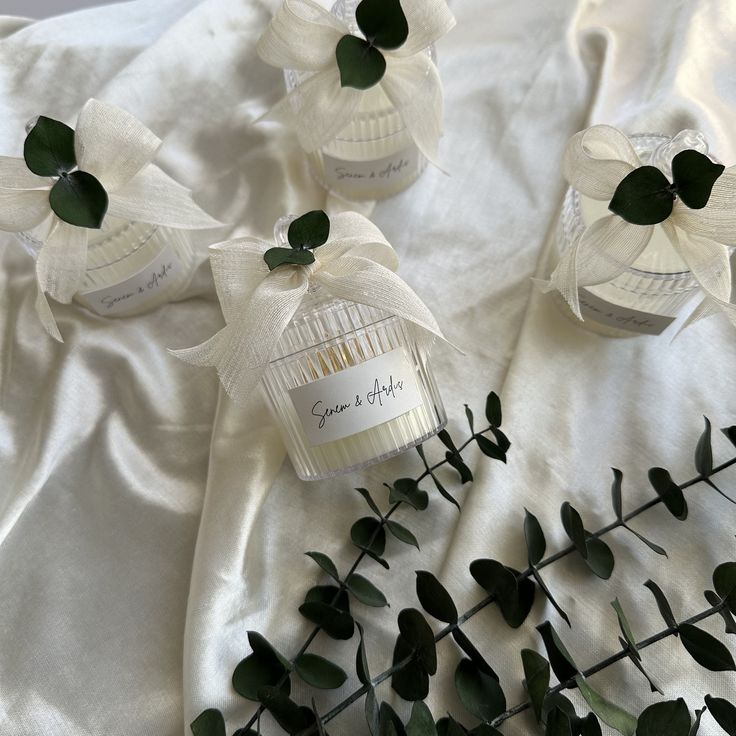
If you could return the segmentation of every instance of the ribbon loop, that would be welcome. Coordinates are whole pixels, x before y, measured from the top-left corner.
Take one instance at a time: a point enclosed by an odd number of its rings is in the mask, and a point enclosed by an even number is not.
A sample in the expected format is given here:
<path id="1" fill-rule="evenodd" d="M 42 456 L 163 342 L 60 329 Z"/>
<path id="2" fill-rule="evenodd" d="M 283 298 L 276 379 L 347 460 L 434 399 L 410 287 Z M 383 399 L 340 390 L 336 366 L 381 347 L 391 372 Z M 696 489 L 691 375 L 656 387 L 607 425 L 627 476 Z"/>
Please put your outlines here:
<path id="1" fill-rule="evenodd" d="M 213 275 L 226 323 L 225 327 L 203 344 L 188 349 L 171 351 L 175 356 L 194 365 L 215 367 L 225 390 L 236 403 L 244 404 L 266 369 L 275 352 L 281 336 L 296 313 L 311 284 L 320 286 L 331 296 L 375 307 L 402 318 L 416 328 L 423 348 L 428 349 L 435 337 L 445 339 L 432 313 L 407 284 L 394 272 L 399 263 L 395 252 L 378 228 L 356 212 L 345 212 L 332 217 L 330 237 L 325 244 L 315 249 L 315 263 L 308 266 L 284 265 L 269 272 L 262 258 L 269 245 L 263 241 L 246 238 L 211 246 Z"/>

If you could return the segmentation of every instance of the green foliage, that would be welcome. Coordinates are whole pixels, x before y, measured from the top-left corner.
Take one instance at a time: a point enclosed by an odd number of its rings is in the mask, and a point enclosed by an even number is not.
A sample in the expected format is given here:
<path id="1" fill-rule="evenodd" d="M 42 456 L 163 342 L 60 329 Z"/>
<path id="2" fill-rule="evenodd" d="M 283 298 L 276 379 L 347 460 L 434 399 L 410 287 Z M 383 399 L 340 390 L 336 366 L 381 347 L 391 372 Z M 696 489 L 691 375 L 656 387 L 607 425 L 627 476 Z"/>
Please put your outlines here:
<path id="1" fill-rule="evenodd" d="M 651 485 L 660 497 L 666 507 L 674 517 L 684 522 L 688 515 L 688 509 L 687 504 L 681 489 L 672 479 L 669 472 L 663 468 L 656 467 L 650 469 L 648 474 Z"/>
<path id="2" fill-rule="evenodd" d="M 338 666 L 326 659 L 316 654 L 304 653 L 295 659 L 294 668 L 298 675 L 308 684 L 320 689 L 335 689 L 341 687 L 347 678 L 347 674 Z"/>
<path id="3" fill-rule="evenodd" d="M 426 571 L 417 571 L 416 588 L 418 598 L 425 611 L 439 620 L 453 625 L 458 619 L 458 612 L 451 596 L 435 576 Z"/>
<path id="4" fill-rule="evenodd" d="M 705 668 L 712 671 L 732 671 L 736 670 L 733 658 L 728 649 L 719 641 L 709 633 L 691 624 L 684 623 L 679 626 L 679 635 L 683 645 L 696 662 Z"/>
<path id="5" fill-rule="evenodd" d="M 346 581 L 346 587 L 358 600 L 366 605 L 373 607 L 380 607 L 387 606 L 388 603 L 384 595 L 375 585 L 365 578 L 357 573 L 353 573 Z"/>
<path id="6" fill-rule="evenodd" d="M 462 659 L 456 668 L 455 677 L 455 688 L 465 708 L 473 715 L 483 721 L 489 723 L 506 710 L 506 701 L 505 696 L 498 681 L 484 672 L 470 659 Z"/>
<path id="7" fill-rule="evenodd" d="M 416 701 L 426 698 L 429 688 L 429 676 L 434 675 L 437 669 L 437 656 L 434 635 L 430 626 L 418 610 L 409 608 L 401 611 L 398 617 L 399 634 L 395 643 L 393 662 L 395 666 L 409 658 L 409 662 L 393 674 L 392 687 L 405 700 Z"/>
<path id="8" fill-rule="evenodd" d="M 75 147 L 75 134 L 74 130 L 62 122 L 43 116 L 39 116 L 35 124 L 28 134 L 24 143 L 24 159 L 29 170 L 36 175 L 44 177 L 58 177 L 73 171 L 77 166 Z"/>
<path id="9" fill-rule="evenodd" d="M 208 709 L 204 711 L 191 723 L 190 728 L 194 736 L 226 736 L 225 723 L 222 713 L 216 709 Z"/>
<path id="10" fill-rule="evenodd" d="M 708 709 L 713 718 L 724 731 L 730 736 L 736 736 L 736 707 L 725 699 L 712 697 L 711 695 L 705 695 L 705 702 Z"/>
<path id="11" fill-rule="evenodd" d="M 543 705 L 550 681 L 550 669 L 549 662 L 534 650 L 522 649 L 521 654 L 525 680 L 525 685 L 537 722 L 541 722 Z"/>
<path id="12" fill-rule="evenodd" d="M 422 511 L 426 509 L 428 505 L 428 494 L 424 491 L 420 489 L 418 481 L 410 478 L 402 478 L 395 481 L 392 487 L 390 487 L 389 502 L 393 504 L 400 502 L 406 503 L 418 511 Z"/>
<path id="13" fill-rule="evenodd" d="M 291 669 L 291 663 L 285 658 L 262 636 L 256 632 L 248 631 L 248 638 L 253 652 L 240 662 L 233 673 L 232 682 L 235 691 L 247 699 L 256 701 L 260 700 L 259 693 L 262 688 L 271 686 L 278 687 L 287 695 L 290 691 L 290 681 L 287 675 Z"/>
<path id="14" fill-rule="evenodd" d="M 546 650 L 548 660 L 556 677 L 561 684 L 574 677 L 579 671 L 572 657 L 563 643 L 552 625 L 548 620 L 536 627 L 541 636 Z"/>
<path id="15" fill-rule="evenodd" d="M 288 242 L 293 249 L 313 249 L 325 244 L 329 237 L 330 229 L 330 219 L 323 210 L 314 210 L 294 219 L 289 226 L 287 234 Z"/>
<path id="16" fill-rule="evenodd" d="M 635 736 L 689 736 L 691 721 L 690 713 L 684 700 L 680 698 L 674 701 L 666 701 L 654 704 L 645 709 L 639 717 Z"/>
<path id="17" fill-rule="evenodd" d="M 576 675 L 575 681 L 580 691 L 594 714 L 602 721 L 624 736 L 634 736 L 637 723 L 637 719 L 622 708 L 612 703 L 595 691 L 581 675 Z"/>

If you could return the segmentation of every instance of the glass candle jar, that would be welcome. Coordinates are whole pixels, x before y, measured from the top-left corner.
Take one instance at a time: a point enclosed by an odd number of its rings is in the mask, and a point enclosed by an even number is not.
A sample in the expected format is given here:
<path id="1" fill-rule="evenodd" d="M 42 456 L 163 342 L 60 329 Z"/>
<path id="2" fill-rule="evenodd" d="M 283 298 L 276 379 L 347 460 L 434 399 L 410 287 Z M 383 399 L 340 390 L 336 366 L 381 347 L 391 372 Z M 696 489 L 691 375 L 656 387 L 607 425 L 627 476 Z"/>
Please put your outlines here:
<path id="1" fill-rule="evenodd" d="M 415 144 L 399 113 L 378 84 L 362 92 L 360 104 L 352 121 L 331 141 L 320 150 L 307 155 L 311 172 L 321 186 L 345 199 L 356 201 L 383 199 L 401 192 L 413 183 L 427 167 L 427 160 Z M 352 33 L 359 33 L 355 18 L 355 10 L 360 0 L 338 0 L 330 11 L 337 17 L 346 21 Z M 293 90 L 307 77 L 306 73 L 286 69 L 285 76 L 287 91 Z M 433 47 L 428 52 L 434 61 L 435 55 Z"/>
<path id="2" fill-rule="evenodd" d="M 188 286 L 195 269 L 195 255 L 189 232 L 142 223 L 128 222 L 107 217 L 100 230 L 90 230 L 86 271 L 82 287 L 73 300 L 101 316 L 125 317 L 149 311 L 175 298 Z M 27 251 L 36 259 L 43 242 L 30 234 L 20 233 L 19 237 Z"/>
<path id="3" fill-rule="evenodd" d="M 416 328 L 402 319 L 379 309 L 333 297 L 317 285 L 312 285 L 295 315 L 282 335 L 261 384 L 270 409 L 278 424 L 297 475 L 304 480 L 324 479 L 362 468 L 395 456 L 425 441 L 440 431 L 447 422 L 446 413 L 431 370 L 428 356 L 417 339 Z M 277 243 L 285 244 L 284 233 L 290 218 L 277 224 Z"/>
<path id="4" fill-rule="evenodd" d="M 660 225 L 656 225 L 650 242 L 636 261 L 621 274 L 608 283 L 579 288 L 580 309 L 585 321 L 581 323 L 572 313 L 561 295 L 555 293 L 558 304 L 578 325 L 603 335 L 617 337 L 628 337 L 642 334 L 657 335 L 664 331 L 676 318 L 684 306 L 699 291 L 699 285 L 664 233 Z M 671 159 L 682 149 L 693 148 L 707 154 L 707 146 L 701 134 L 691 131 L 686 131 L 674 138 L 658 134 L 640 134 L 629 137 L 643 164 L 658 166 L 667 176 L 671 176 Z M 569 187 L 565 197 L 557 231 L 558 247 L 561 253 L 580 237 L 587 226 L 602 217 L 609 215 L 608 202 L 589 199 Z"/>

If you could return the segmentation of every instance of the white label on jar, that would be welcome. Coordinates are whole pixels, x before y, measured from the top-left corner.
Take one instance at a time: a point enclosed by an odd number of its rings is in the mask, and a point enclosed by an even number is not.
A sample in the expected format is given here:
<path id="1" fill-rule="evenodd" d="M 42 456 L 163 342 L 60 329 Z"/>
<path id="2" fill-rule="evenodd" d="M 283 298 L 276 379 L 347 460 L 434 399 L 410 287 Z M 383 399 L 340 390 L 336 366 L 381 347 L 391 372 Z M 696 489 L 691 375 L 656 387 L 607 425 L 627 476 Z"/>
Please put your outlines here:
<path id="1" fill-rule="evenodd" d="M 378 159 L 362 161 L 349 161 L 323 154 L 323 158 L 326 182 L 329 187 L 359 193 L 369 192 L 384 185 L 388 186 L 395 180 L 405 177 L 418 169 L 420 153 L 416 145 L 412 144 L 406 148 L 391 155 Z"/>
<path id="2" fill-rule="evenodd" d="M 674 321 L 675 317 L 658 315 L 613 304 L 593 294 L 584 288 L 579 288 L 579 297 L 581 313 L 584 319 L 589 319 L 607 326 L 635 333 L 654 335 L 659 335 Z"/>
<path id="3" fill-rule="evenodd" d="M 289 394 L 309 443 L 313 446 L 341 439 L 374 427 L 396 418 L 421 405 L 422 401 L 414 370 L 403 348 L 397 348 L 365 362 L 305 385 L 290 390 Z"/>
<path id="4" fill-rule="evenodd" d="M 134 275 L 116 285 L 79 294 L 80 300 L 94 312 L 101 315 L 115 315 L 136 309 L 140 304 L 153 298 L 179 280 L 183 266 L 174 244 L 169 244 L 146 266 Z"/>

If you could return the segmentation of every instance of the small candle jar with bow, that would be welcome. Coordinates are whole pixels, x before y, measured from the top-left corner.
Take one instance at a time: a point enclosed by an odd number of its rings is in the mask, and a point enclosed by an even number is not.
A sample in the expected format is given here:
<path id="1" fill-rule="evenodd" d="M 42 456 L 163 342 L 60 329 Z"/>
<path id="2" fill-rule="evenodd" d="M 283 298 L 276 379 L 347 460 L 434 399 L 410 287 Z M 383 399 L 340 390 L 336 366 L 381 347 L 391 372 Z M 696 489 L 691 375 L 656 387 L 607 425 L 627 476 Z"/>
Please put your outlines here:
<path id="1" fill-rule="evenodd" d="M 147 311 L 175 298 L 189 283 L 197 261 L 189 236 L 189 230 L 215 228 L 222 224 L 207 215 L 192 199 L 191 193 L 151 162 L 163 142 L 132 115 L 112 105 L 91 99 L 81 110 L 75 129 L 43 115 L 28 124 L 22 158 L 0 157 L 0 230 L 15 232 L 28 252 L 36 259 L 37 289 L 36 309 L 46 330 L 58 340 L 62 339 L 46 295 L 61 303 L 78 302 L 101 316 L 123 317 Z"/>
<path id="2" fill-rule="evenodd" d="M 436 161 L 443 120 L 443 92 L 436 64 L 433 44 L 453 27 L 455 21 L 444 0 L 338 0 L 330 13 L 311 0 L 285 0 L 257 45 L 261 59 L 284 70 L 288 95 L 270 112 L 269 117 L 293 126 L 308 157 L 313 175 L 324 188 L 348 200 L 375 200 L 394 195 L 411 185 L 424 170 L 428 160 Z"/>
<path id="3" fill-rule="evenodd" d="M 736 325 L 736 307 L 731 300 L 730 244 L 736 243 L 736 168 L 728 169 L 711 159 L 703 134 L 688 129 L 673 137 L 657 134 L 638 134 L 628 137 L 612 126 L 597 125 L 575 135 L 567 145 L 562 168 L 570 187 L 566 193 L 558 228 L 559 261 L 544 289 L 556 291 L 563 308 L 584 326 L 602 335 L 619 337 L 660 334 L 682 314 L 688 302 L 699 296 L 701 300 L 683 323 L 683 327 L 711 314 L 722 312 Z"/>
<path id="4" fill-rule="evenodd" d="M 380 231 L 362 215 L 349 211 L 329 218 L 323 211 L 314 211 L 297 218 L 291 216 L 280 219 L 275 228 L 275 245 L 250 237 L 211 246 L 212 270 L 227 326 L 202 345 L 174 352 L 177 356 L 195 365 L 216 367 L 224 389 L 236 403 L 244 403 L 259 384 L 276 421 L 297 474 L 306 481 L 327 478 L 388 459 L 428 439 L 445 427 L 446 415 L 429 362 L 429 348 L 436 337 L 444 338 L 431 312 L 395 272 L 399 259 Z"/>

